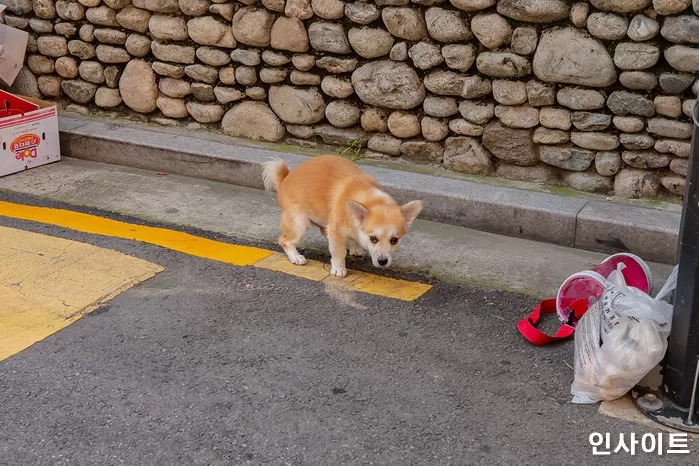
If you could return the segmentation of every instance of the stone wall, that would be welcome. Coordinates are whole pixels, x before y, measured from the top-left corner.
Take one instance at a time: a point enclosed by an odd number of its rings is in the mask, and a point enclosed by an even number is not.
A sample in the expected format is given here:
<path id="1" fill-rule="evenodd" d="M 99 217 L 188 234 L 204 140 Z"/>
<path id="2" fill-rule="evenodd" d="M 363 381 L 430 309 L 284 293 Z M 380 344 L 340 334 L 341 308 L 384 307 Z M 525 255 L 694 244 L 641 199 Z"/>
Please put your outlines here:
<path id="1" fill-rule="evenodd" d="M 194 120 L 236 136 L 269 141 L 308 139 L 343 145 L 359 139 L 369 151 L 422 163 L 440 164 L 455 171 L 568 186 L 576 189 L 634 197 L 683 195 L 692 128 L 690 115 L 699 87 L 695 72 L 699 67 L 699 0 L 641 0 L 595 0 L 573 3 L 562 0 L 386 0 L 364 1 L 317 0 L 3 0 L 8 7 L 5 23 L 31 32 L 26 66 L 15 86 L 22 92 L 61 100 L 87 112 L 107 109 L 139 112 L 163 124 Z"/>

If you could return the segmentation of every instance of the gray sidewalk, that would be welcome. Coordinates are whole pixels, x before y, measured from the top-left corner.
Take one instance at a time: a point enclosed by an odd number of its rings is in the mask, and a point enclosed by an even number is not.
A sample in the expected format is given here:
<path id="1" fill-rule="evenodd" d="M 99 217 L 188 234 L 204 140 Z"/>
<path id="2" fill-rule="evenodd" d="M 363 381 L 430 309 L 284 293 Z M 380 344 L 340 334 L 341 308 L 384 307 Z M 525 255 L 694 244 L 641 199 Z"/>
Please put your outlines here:
<path id="1" fill-rule="evenodd" d="M 415 172 L 415 170 L 430 171 L 425 166 L 402 166 L 403 171 L 375 166 L 365 166 L 400 202 L 421 198 L 425 202 L 424 219 L 499 234 L 606 253 L 630 251 L 648 260 L 673 264 L 680 219 L 680 205 L 676 204 L 615 199 L 611 201 L 604 197 L 579 193 L 556 194 L 543 188 L 495 179 L 471 177 L 457 178 Z M 281 157 L 293 166 L 307 158 L 297 153 L 303 149 L 277 145 L 251 143 L 213 133 L 187 132 L 183 129 L 162 128 L 131 122 L 64 116 L 60 118 L 62 151 L 66 156 L 188 176 L 261 189 L 261 164 L 273 157 Z"/>
<path id="2" fill-rule="evenodd" d="M 175 175 L 162 176 L 155 172 L 80 160 L 65 159 L 58 163 L 0 179 L 0 189 L 40 196 L 55 200 L 99 208 L 160 221 L 192 226 L 233 236 L 265 241 L 277 246 L 279 211 L 275 196 L 260 190 Z M 606 255 L 558 245 L 499 235 L 456 226 L 418 219 L 412 232 L 407 236 L 395 261 L 395 268 L 425 272 L 442 279 L 485 285 L 499 289 L 520 291 L 544 297 L 554 295 L 562 281 L 569 275 L 599 263 Z M 308 232 L 302 246 L 327 255 L 327 243 L 315 229 Z M 660 281 L 669 274 L 670 266 L 652 264 L 654 275 Z M 520 314 L 528 313 L 529 309 L 521 309 Z"/>

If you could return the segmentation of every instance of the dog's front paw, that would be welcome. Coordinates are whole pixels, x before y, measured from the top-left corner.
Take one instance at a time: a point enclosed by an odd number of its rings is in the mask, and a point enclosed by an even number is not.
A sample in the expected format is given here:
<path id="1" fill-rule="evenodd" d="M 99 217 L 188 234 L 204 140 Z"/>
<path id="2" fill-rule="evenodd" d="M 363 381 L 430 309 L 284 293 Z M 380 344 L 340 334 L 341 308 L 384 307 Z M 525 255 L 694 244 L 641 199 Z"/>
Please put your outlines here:
<path id="1" fill-rule="evenodd" d="M 361 247 L 357 246 L 350 246 L 349 250 L 349 254 L 352 256 L 360 257 L 364 257 L 365 253 L 365 252 Z"/>
<path id="2" fill-rule="evenodd" d="M 345 267 L 341 266 L 332 265 L 330 273 L 331 275 L 336 276 L 342 278 L 346 276 L 347 274 L 347 270 Z"/>
<path id="3" fill-rule="evenodd" d="M 289 254 L 288 257 L 291 263 L 298 265 L 306 265 L 307 262 L 305 257 L 302 255 L 298 253 L 294 254 Z"/>

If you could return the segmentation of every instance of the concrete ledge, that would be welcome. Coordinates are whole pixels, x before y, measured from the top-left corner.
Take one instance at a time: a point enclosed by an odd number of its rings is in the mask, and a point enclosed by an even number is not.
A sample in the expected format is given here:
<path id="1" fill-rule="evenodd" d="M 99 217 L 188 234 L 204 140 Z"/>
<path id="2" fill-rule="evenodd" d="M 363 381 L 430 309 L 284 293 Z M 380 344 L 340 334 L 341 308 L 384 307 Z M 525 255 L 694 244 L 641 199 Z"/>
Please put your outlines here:
<path id="1" fill-rule="evenodd" d="M 650 260 L 673 263 L 681 214 L 658 210 L 507 187 L 363 165 L 364 170 L 376 177 L 399 202 L 422 198 L 426 206 L 422 218 L 489 232 L 602 252 L 630 251 Z M 91 119 L 62 116 L 59 121 L 63 155 L 76 158 L 195 177 L 261 189 L 261 164 L 273 157 L 283 158 L 292 168 L 309 157 L 246 144 L 238 145 L 233 142 L 209 140 L 146 128 L 138 128 Z"/>
<path id="2" fill-rule="evenodd" d="M 647 260 L 671 264 L 675 262 L 678 235 L 680 224 L 680 214 L 631 206 L 620 206 L 616 204 L 596 201 L 589 201 L 578 215 L 577 220 L 575 247 L 599 252 L 612 253 L 620 251 L 633 251 Z"/>

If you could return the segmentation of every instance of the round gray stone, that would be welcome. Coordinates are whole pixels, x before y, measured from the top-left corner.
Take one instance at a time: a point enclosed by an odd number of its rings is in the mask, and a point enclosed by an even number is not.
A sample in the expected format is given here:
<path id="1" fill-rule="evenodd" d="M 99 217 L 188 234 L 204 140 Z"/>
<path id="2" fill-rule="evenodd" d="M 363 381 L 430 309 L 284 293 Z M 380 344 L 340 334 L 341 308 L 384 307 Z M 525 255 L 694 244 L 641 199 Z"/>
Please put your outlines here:
<path id="1" fill-rule="evenodd" d="M 632 133 L 641 131 L 645 127 L 645 123 L 643 118 L 630 116 L 613 116 L 613 122 L 614 126 L 619 130 L 623 132 Z"/>
<path id="2" fill-rule="evenodd" d="M 370 59 L 385 56 L 389 54 L 394 44 L 395 39 L 390 33 L 383 29 L 366 27 L 353 28 L 348 31 L 348 40 L 353 50 L 359 55 L 364 58 Z"/>
<path id="3" fill-rule="evenodd" d="M 446 137 L 449 133 L 448 121 L 428 116 L 424 116 L 421 121 L 421 128 L 422 136 L 428 141 L 435 142 L 440 141 Z"/>
<path id="4" fill-rule="evenodd" d="M 607 177 L 602 176 L 596 173 L 584 172 L 565 172 L 563 175 L 564 182 L 570 187 L 579 191 L 607 194 L 613 189 L 613 180 Z"/>
<path id="5" fill-rule="evenodd" d="M 607 177 L 611 177 L 617 174 L 621 166 L 621 158 L 619 152 L 607 152 L 603 151 L 597 153 L 595 157 L 595 168 L 598 174 Z"/>
<path id="6" fill-rule="evenodd" d="M 635 41 L 644 41 L 649 40 L 656 36 L 660 29 L 659 23 L 655 20 L 648 17 L 642 14 L 636 14 L 630 22 L 627 32 L 629 38 Z"/>
<path id="7" fill-rule="evenodd" d="M 423 70 L 429 69 L 442 63 L 444 60 L 439 46 L 435 44 L 427 42 L 419 42 L 411 47 L 408 52 L 408 56 L 412 59 L 414 66 Z"/>
<path id="8" fill-rule="evenodd" d="M 497 49 L 502 45 L 510 42 L 512 35 L 512 29 L 507 20 L 502 16 L 496 13 L 483 13 L 475 16 L 471 21 L 471 30 L 481 44 L 490 49 Z"/>
<path id="9" fill-rule="evenodd" d="M 406 64 L 383 60 L 368 63 L 355 70 L 352 74 L 352 83 L 359 98 L 367 104 L 394 109 L 411 109 L 421 104 L 425 97 L 425 88 L 414 70 Z"/>
<path id="10" fill-rule="evenodd" d="M 150 13 L 145 10 L 129 6 L 120 11 L 116 15 L 115 19 L 121 27 L 141 33 L 146 33 L 149 27 Z"/>
<path id="11" fill-rule="evenodd" d="M 647 120 L 647 132 L 663 137 L 678 139 L 690 139 L 692 132 L 692 124 L 664 118 L 659 118 L 651 118 Z"/>
<path id="12" fill-rule="evenodd" d="M 659 176 L 654 172 L 629 168 L 625 168 L 619 172 L 615 178 L 614 189 L 615 195 L 627 198 L 653 198 L 657 197 L 660 187 Z"/>
<path id="13" fill-rule="evenodd" d="M 136 34 L 130 34 L 127 39 L 125 45 L 127 52 L 133 56 L 138 57 L 143 57 L 147 55 L 151 52 L 151 40 L 147 37 L 142 35 Z"/>
<path id="14" fill-rule="evenodd" d="M 676 73 L 661 73 L 658 79 L 661 89 L 668 94 L 682 94 L 694 83 L 694 75 L 687 73 L 678 74 Z"/>
<path id="15" fill-rule="evenodd" d="M 633 13 L 644 9 L 651 5 L 651 0 L 590 0 L 591 4 L 595 7 L 601 10 L 617 12 L 618 13 Z"/>
<path id="16" fill-rule="evenodd" d="M 205 46 L 197 47 L 196 54 L 197 58 L 204 63 L 211 66 L 218 67 L 223 66 L 227 64 L 232 60 L 229 54 L 222 50 L 217 48 Z"/>
<path id="17" fill-rule="evenodd" d="M 673 67 L 675 70 L 683 72 L 695 72 L 699 67 L 699 48 L 695 47 L 680 45 L 675 45 L 668 48 L 664 51 L 664 56 L 669 65 Z"/>
<path id="18" fill-rule="evenodd" d="M 452 43 L 461 42 L 470 39 L 472 36 L 467 24 L 458 11 L 451 10 L 435 7 L 428 9 L 425 13 L 425 19 L 428 32 L 430 36 L 435 40 L 446 43 Z"/>
<path id="19" fill-rule="evenodd" d="M 533 133 L 532 129 L 517 129 L 509 128 L 498 121 L 494 121 L 487 124 L 484 128 L 482 143 L 495 157 L 504 162 L 522 166 L 529 166 L 536 165 L 539 161 L 538 153 L 532 139 Z"/>
<path id="20" fill-rule="evenodd" d="M 494 104 L 490 102 L 476 102 L 465 100 L 458 105 L 459 113 L 469 122 L 478 125 L 483 125 L 490 121 L 494 115 Z"/>
<path id="21" fill-rule="evenodd" d="M 486 176 L 492 174 L 494 170 L 494 166 L 491 154 L 485 149 L 477 139 L 470 137 L 450 137 L 445 142 L 445 146 L 443 163 L 445 168 L 456 171 L 476 175 Z"/>
<path id="22" fill-rule="evenodd" d="M 499 0 L 497 3 L 497 12 L 502 15 L 518 21 L 540 23 L 544 23 L 553 22 L 567 18 L 569 14 L 569 4 L 562 0 Z"/>
<path id="23" fill-rule="evenodd" d="M 350 45 L 346 34 L 341 24 L 326 22 L 315 22 L 308 27 L 308 34 L 311 46 L 317 51 L 341 54 L 346 54 L 351 52 Z"/>
<path id="24" fill-rule="evenodd" d="M 600 39 L 607 40 L 620 40 L 626 37 L 629 24 L 627 19 L 625 17 L 611 13 L 594 12 L 587 18 L 587 28 L 591 35 Z"/>
<path id="25" fill-rule="evenodd" d="M 149 64 L 142 60 L 131 60 L 126 66 L 119 80 L 119 88 L 121 96 L 127 106 L 133 110 L 142 113 L 149 113 L 155 111 L 157 107 L 156 102 L 158 95 L 158 88 L 156 84 L 156 75 Z"/>
<path id="26" fill-rule="evenodd" d="M 462 10 L 471 12 L 472 11 L 476 11 L 483 10 L 492 6 L 496 4 L 497 0 L 450 0 L 450 3 L 455 7 Z"/>
<path id="27" fill-rule="evenodd" d="M 484 130 L 482 126 L 474 124 L 462 118 L 458 118 L 449 121 L 449 129 L 453 132 L 460 135 L 477 137 L 482 136 Z"/>
<path id="28" fill-rule="evenodd" d="M 222 130 L 231 136 L 271 142 L 277 142 L 283 140 L 285 133 L 285 128 L 279 119 L 275 114 L 264 102 L 247 101 L 236 105 L 229 110 L 224 116 L 221 123 Z"/>
<path id="29" fill-rule="evenodd" d="M 613 91 L 607 99 L 607 106 L 615 115 L 636 115 L 650 117 L 655 113 L 655 108 L 653 102 L 644 96 L 642 95 L 626 91 Z"/>
<path id="30" fill-rule="evenodd" d="M 578 129 L 582 131 L 599 131 L 608 128 L 611 124 L 612 117 L 606 114 L 580 111 L 571 113 L 570 118 L 572 124 Z"/>
<path id="31" fill-rule="evenodd" d="M 58 0 L 55 5 L 57 13 L 61 19 L 68 21 L 79 21 L 83 19 L 85 12 L 84 6 L 77 2 L 73 1 L 62 0 Z"/>
<path id="32" fill-rule="evenodd" d="M 511 44 L 512 51 L 521 55 L 529 55 L 535 52 L 538 41 L 538 35 L 535 28 L 526 26 L 520 26 L 515 29 L 512 35 Z"/>
<path id="33" fill-rule="evenodd" d="M 646 134 L 634 133 L 624 133 L 619 136 L 619 140 L 622 145 L 627 149 L 632 150 L 643 150 L 652 148 L 655 144 L 655 140 L 650 136 Z"/>
<path id="34" fill-rule="evenodd" d="M 595 157 L 595 152 L 588 150 L 571 147 L 563 147 L 542 145 L 539 152 L 541 160 L 549 165 L 568 170 L 580 172 L 586 171 L 591 165 Z"/>
<path id="35" fill-rule="evenodd" d="M 427 96 L 423 103 L 423 108 L 426 114 L 435 117 L 445 118 L 457 114 L 459 110 L 455 98 L 443 97 Z"/>
<path id="36" fill-rule="evenodd" d="M 651 68 L 657 64 L 660 56 L 660 49 L 655 45 L 631 42 L 626 42 L 617 44 L 614 53 L 614 64 L 619 68 L 623 70 L 642 70 Z"/>
<path id="37" fill-rule="evenodd" d="M 588 3 L 578 2 L 572 5 L 570 13 L 570 19 L 575 26 L 579 28 L 585 28 L 587 23 L 587 19 L 589 14 L 590 7 Z"/>
<path id="38" fill-rule="evenodd" d="M 101 87 L 97 89 L 94 99 L 95 103 L 98 107 L 105 108 L 111 108 L 118 107 L 123 101 L 121 97 L 118 89 L 114 89 L 107 87 Z"/>
<path id="39" fill-rule="evenodd" d="M 498 103 L 505 105 L 519 105 L 525 103 L 527 100 L 527 91 L 526 84 L 521 81 L 499 80 L 494 80 L 492 83 L 492 90 L 493 96 Z"/>
<path id="40" fill-rule="evenodd" d="M 354 94 L 354 89 L 351 82 L 349 80 L 332 76 L 327 76 L 322 79 L 321 88 L 325 94 L 333 98 L 344 99 Z"/>
<path id="41" fill-rule="evenodd" d="M 395 111 L 390 114 L 387 120 L 387 126 L 389 131 L 395 136 L 401 138 L 409 138 L 417 136 L 421 133 L 421 126 L 418 117 L 414 114 L 398 110 L 400 111 Z"/>
<path id="42" fill-rule="evenodd" d="M 634 168 L 647 169 L 657 169 L 666 167 L 670 164 L 671 157 L 665 154 L 661 154 L 653 150 L 647 150 L 643 151 L 622 151 L 622 160 L 628 165 Z"/>
<path id="43" fill-rule="evenodd" d="M 641 71 L 624 71 L 619 75 L 619 80 L 622 85 L 630 89 L 637 90 L 653 90 L 658 84 L 658 80 L 655 75 L 649 72 Z"/>
<path id="44" fill-rule="evenodd" d="M 489 76 L 499 78 L 504 78 L 523 77 L 531 74 L 532 67 L 528 59 L 524 57 L 508 52 L 483 52 L 477 56 L 476 61 L 477 69 L 482 73 Z"/>
<path id="45" fill-rule="evenodd" d="M 679 16 L 669 17 L 664 20 L 662 28 L 660 32 L 663 37 L 671 42 L 678 43 L 699 44 L 699 16 L 693 15 L 683 15 Z"/>
<path id="46" fill-rule="evenodd" d="M 428 32 L 424 17 L 421 11 L 413 8 L 391 7 L 387 7 L 382 10 L 382 18 L 386 27 L 391 34 L 399 38 L 411 41 L 419 41 L 428 37 Z"/>
<path id="47" fill-rule="evenodd" d="M 72 100 L 81 104 L 89 104 L 93 99 L 98 87 L 96 84 L 90 83 L 80 80 L 65 80 L 61 82 L 61 87 L 64 93 Z"/>
<path id="48" fill-rule="evenodd" d="M 653 6 L 656 12 L 661 15 L 674 15 L 682 12 L 686 10 L 691 4 L 692 0 L 653 0 Z"/>
<path id="49" fill-rule="evenodd" d="M 470 44 L 448 44 L 443 46 L 441 52 L 446 64 L 449 68 L 461 71 L 466 71 L 472 67 L 476 58 L 476 49 L 474 45 Z"/>
<path id="50" fill-rule="evenodd" d="M 82 79 L 88 82 L 98 84 L 102 84 L 105 80 L 104 67 L 101 63 L 93 61 L 82 61 L 79 66 L 79 74 Z"/>
<path id="51" fill-rule="evenodd" d="M 367 25 L 375 21 L 381 15 L 381 11 L 374 5 L 369 3 L 363 2 L 350 1 L 345 6 L 345 16 L 352 22 L 363 25 Z"/>
<path id="52" fill-rule="evenodd" d="M 589 89 L 567 88 L 561 88 L 557 94 L 557 100 L 559 104 L 570 109 L 577 110 L 591 110 L 603 108 L 605 104 L 605 97 L 600 91 Z"/>
<path id="53" fill-rule="evenodd" d="M 617 78 L 615 66 L 606 48 L 601 42 L 586 35 L 576 28 L 564 28 L 562 29 L 551 29 L 542 34 L 533 59 L 533 71 L 540 80 L 547 82 L 567 83 L 595 87 L 606 87 L 614 83 Z"/>
<path id="54" fill-rule="evenodd" d="M 272 86 L 269 90 L 269 102 L 270 106 L 276 115 L 283 121 L 290 124 L 313 124 L 322 120 L 325 115 L 325 103 L 321 94 L 317 88 L 299 88 L 286 85 L 280 86 Z"/>
<path id="55" fill-rule="evenodd" d="M 598 132 L 574 132 L 571 133 L 570 138 L 571 142 L 577 146 L 582 148 L 600 151 L 610 151 L 616 149 L 619 145 L 619 139 L 616 135 Z"/>
<path id="56" fill-rule="evenodd" d="M 547 128 L 553 129 L 568 130 L 572 125 L 570 118 L 571 114 L 570 110 L 548 107 L 540 109 L 539 116 L 541 125 Z"/>

